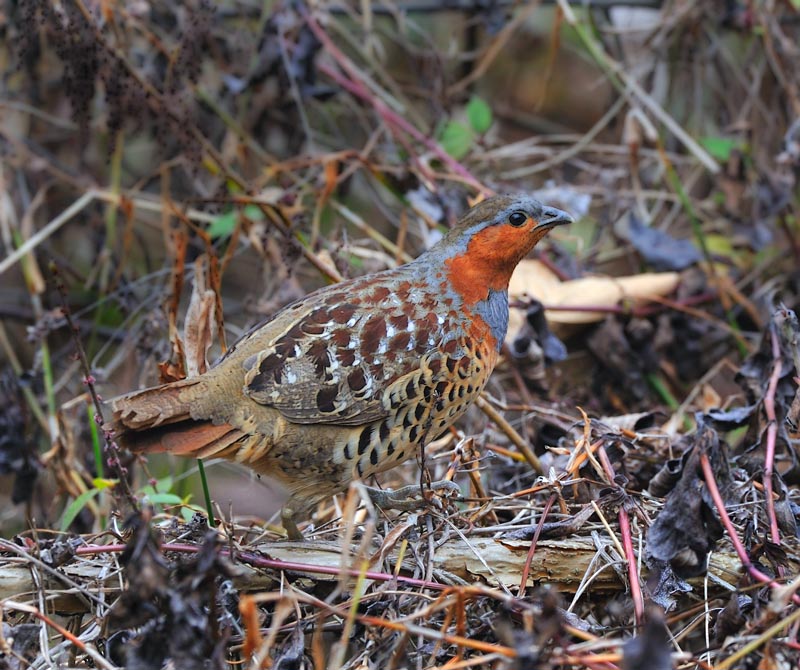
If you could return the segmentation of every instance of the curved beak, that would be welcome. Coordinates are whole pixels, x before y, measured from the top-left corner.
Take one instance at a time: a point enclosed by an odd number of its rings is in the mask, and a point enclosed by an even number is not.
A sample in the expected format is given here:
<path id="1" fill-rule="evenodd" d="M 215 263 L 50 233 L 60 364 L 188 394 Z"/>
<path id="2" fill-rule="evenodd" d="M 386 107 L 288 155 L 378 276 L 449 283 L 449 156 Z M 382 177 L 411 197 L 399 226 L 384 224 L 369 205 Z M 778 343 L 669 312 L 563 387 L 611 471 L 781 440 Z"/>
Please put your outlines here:
<path id="1" fill-rule="evenodd" d="M 543 208 L 542 213 L 538 223 L 537 228 L 551 228 L 560 225 L 568 224 L 574 221 L 573 217 L 569 214 L 563 211 L 553 207 L 547 206 Z"/>

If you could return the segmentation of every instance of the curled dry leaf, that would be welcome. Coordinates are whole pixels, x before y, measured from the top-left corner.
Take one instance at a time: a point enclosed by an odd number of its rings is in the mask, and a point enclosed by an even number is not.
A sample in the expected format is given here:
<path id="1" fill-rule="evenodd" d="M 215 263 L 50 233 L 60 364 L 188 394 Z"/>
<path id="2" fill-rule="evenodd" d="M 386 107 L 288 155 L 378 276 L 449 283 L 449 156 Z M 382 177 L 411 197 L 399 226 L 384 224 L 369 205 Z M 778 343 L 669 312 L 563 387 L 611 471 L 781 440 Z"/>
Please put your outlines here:
<path id="1" fill-rule="evenodd" d="M 208 369 L 207 353 L 213 342 L 216 332 L 215 307 L 215 292 L 207 286 L 204 259 L 198 259 L 195 265 L 195 279 L 190 300 L 185 319 L 184 330 L 184 345 L 188 377 L 193 377 L 203 373 Z"/>
<path id="2" fill-rule="evenodd" d="M 511 277 L 508 294 L 513 301 L 532 297 L 551 307 L 580 307 L 581 311 L 547 310 L 546 317 L 557 335 L 562 335 L 573 326 L 594 323 L 602 320 L 607 314 L 602 311 L 583 311 L 589 306 L 601 309 L 619 306 L 622 302 L 637 304 L 649 299 L 670 295 L 678 286 L 681 274 L 674 272 L 648 273 L 624 277 L 586 277 L 563 282 L 541 262 L 534 260 L 522 260 Z M 508 332 L 515 333 L 514 324 L 521 326 L 524 315 L 518 310 L 513 310 Z"/>
<path id="3" fill-rule="evenodd" d="M 609 428 L 615 429 L 621 432 L 626 431 L 635 432 L 646 431 L 651 431 L 657 422 L 658 413 L 653 411 L 647 411 L 622 415 L 601 417 L 599 421 Z"/>
<path id="4" fill-rule="evenodd" d="M 693 441 L 692 448 L 683 455 L 680 463 L 683 467 L 678 477 L 678 462 L 672 463 L 672 479 L 676 485 L 667 495 L 663 508 L 648 531 L 646 555 L 651 568 L 656 569 L 670 567 L 676 576 L 682 579 L 704 575 L 708 567 L 707 556 L 712 551 L 723 534 L 723 528 L 714 508 L 714 504 L 700 471 L 700 458 L 705 452 L 714 466 L 719 486 L 722 490 L 727 490 L 731 480 L 727 455 L 727 445 L 712 426 L 701 424 L 691 437 Z"/>

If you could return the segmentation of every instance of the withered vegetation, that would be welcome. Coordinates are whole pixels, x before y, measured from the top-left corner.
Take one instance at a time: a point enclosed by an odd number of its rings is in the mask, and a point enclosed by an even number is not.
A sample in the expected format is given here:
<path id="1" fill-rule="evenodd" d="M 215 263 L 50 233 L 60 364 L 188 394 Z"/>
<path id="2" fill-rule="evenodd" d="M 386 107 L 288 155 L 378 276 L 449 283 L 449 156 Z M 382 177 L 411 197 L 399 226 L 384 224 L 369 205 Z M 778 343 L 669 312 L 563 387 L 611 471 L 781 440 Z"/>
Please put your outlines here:
<path id="1" fill-rule="evenodd" d="M 0 5 L 0 503 L 0 668 L 558 668 L 795 668 L 800 657 L 800 488 L 800 329 L 796 315 L 800 302 L 800 23 L 797 3 L 597 1 L 593 2 L 326 2 L 7 0 Z M 287 542 L 276 522 L 281 493 L 246 472 L 207 462 L 209 500 L 205 501 L 194 460 L 133 459 L 103 429 L 106 396 L 199 372 L 249 327 L 318 286 L 403 262 L 431 245 L 476 197 L 504 191 L 530 192 L 576 216 L 521 264 L 511 284 L 511 325 L 502 360 L 484 395 L 450 434 L 377 482 L 386 488 L 421 482 L 426 503 L 402 514 L 373 508 L 360 485 L 317 509 L 301 542 Z M 461 495 L 439 498 L 424 483 L 445 478 L 457 482 Z"/>

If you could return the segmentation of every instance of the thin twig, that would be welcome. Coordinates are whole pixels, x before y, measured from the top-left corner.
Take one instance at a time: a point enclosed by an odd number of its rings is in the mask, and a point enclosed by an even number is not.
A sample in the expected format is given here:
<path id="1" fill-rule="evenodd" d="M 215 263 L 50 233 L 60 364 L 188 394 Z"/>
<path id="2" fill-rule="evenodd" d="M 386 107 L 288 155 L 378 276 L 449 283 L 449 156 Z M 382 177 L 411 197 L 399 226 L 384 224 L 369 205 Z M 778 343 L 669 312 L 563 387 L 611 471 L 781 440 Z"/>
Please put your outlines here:
<path id="1" fill-rule="evenodd" d="M 51 261 L 50 270 L 62 303 L 61 312 L 70 330 L 84 375 L 84 382 L 92 399 L 95 411 L 95 421 L 100 426 L 104 426 L 103 405 L 97 393 L 95 386 L 95 379 L 91 371 L 90 365 L 81 341 L 79 328 L 74 324 L 68 302 L 67 293 L 56 263 Z M 135 511 L 139 511 L 139 504 L 130 486 L 127 475 L 127 470 L 121 463 L 119 446 L 114 442 L 112 432 L 106 428 L 102 430 L 105 442 L 105 450 L 108 455 L 106 464 L 114 471 L 125 498 L 131 509 Z M 112 490 L 117 491 L 116 485 Z"/>
<path id="2" fill-rule="evenodd" d="M 767 420 L 765 459 L 763 479 L 765 502 L 770 529 L 771 540 L 778 546 L 781 541 L 774 502 L 773 489 L 773 477 L 778 425 L 775 407 L 775 397 L 777 386 L 782 374 L 782 360 L 780 343 L 775 320 L 771 320 L 769 330 L 773 368 L 766 391 L 763 398 L 764 408 Z"/>

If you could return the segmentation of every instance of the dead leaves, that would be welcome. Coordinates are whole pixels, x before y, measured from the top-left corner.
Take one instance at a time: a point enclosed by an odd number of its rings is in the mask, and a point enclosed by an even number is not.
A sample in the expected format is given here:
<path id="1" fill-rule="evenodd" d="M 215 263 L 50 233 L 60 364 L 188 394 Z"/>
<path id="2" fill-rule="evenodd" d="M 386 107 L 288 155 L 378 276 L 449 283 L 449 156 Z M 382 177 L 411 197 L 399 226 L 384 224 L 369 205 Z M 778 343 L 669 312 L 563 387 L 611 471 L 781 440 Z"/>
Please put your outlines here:
<path id="1" fill-rule="evenodd" d="M 512 276 L 509 288 L 509 295 L 512 302 L 534 298 L 542 302 L 548 310 L 546 314 L 553 331 L 561 337 L 574 331 L 576 327 L 599 322 L 610 313 L 622 308 L 628 309 L 652 299 L 667 296 L 675 291 L 680 281 L 680 274 L 675 272 L 647 273 L 624 277 L 586 277 L 563 281 L 542 262 L 534 260 L 522 260 Z M 510 324 L 509 332 L 515 333 L 521 324 L 521 317 L 517 310 L 513 310 Z"/>
<path id="2" fill-rule="evenodd" d="M 157 532 L 151 527 L 149 515 L 131 517 L 128 522 L 131 537 L 121 559 L 125 572 L 127 586 L 109 613 L 109 626 L 117 636 L 125 635 L 125 643 L 119 647 L 122 657 L 117 661 L 132 669 L 161 668 L 169 660 L 178 668 L 189 670 L 212 670 L 225 668 L 223 648 L 229 632 L 231 614 L 229 605 L 223 598 L 222 582 L 235 574 L 229 564 L 219 557 L 216 533 L 209 533 L 195 561 L 183 563 L 168 560 L 163 553 Z"/>
<path id="3" fill-rule="evenodd" d="M 706 557 L 722 536 L 722 527 L 714 511 L 714 505 L 704 486 L 699 467 L 700 453 L 705 451 L 721 471 L 723 478 L 720 487 L 727 487 L 730 483 L 730 476 L 727 470 L 727 450 L 712 427 L 702 427 L 694 439 L 692 447 L 686 452 L 681 462 L 681 473 L 672 490 L 667 494 L 667 500 L 648 532 L 647 554 L 652 566 L 667 565 L 680 579 L 706 574 Z"/>
<path id="4" fill-rule="evenodd" d="M 187 377 L 193 377 L 202 374 L 207 371 L 209 365 L 207 354 L 214 341 L 217 331 L 217 323 L 215 311 L 217 305 L 216 292 L 208 287 L 203 261 L 199 259 L 195 264 L 195 278 L 189 306 L 186 312 L 184 330 L 184 343 L 187 371 Z"/>

